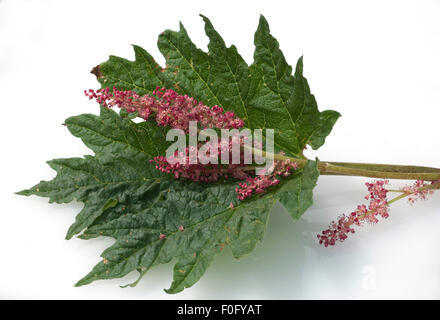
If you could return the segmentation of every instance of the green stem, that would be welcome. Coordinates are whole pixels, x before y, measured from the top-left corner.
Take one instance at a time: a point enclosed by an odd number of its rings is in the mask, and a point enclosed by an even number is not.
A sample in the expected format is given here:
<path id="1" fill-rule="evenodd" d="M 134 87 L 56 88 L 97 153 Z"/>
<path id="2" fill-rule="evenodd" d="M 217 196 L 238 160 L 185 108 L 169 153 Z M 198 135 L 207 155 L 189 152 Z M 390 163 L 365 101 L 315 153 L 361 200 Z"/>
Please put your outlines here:
<path id="1" fill-rule="evenodd" d="M 423 180 L 428 181 L 433 181 L 440 180 L 440 169 L 436 168 L 420 166 L 400 165 L 378 164 L 362 163 L 340 162 L 318 161 L 318 167 L 320 174 L 325 175 L 361 176 L 365 177 L 385 179 Z M 306 159 L 291 157 L 279 154 L 275 154 L 263 151 L 262 153 L 263 157 L 272 157 L 276 160 L 284 160 L 289 159 L 295 161 L 300 168 L 305 166 L 308 160 Z"/>
<path id="2" fill-rule="evenodd" d="M 429 167 L 413 166 L 408 166 L 377 164 L 372 165 L 363 163 L 355 164 L 357 163 L 344 163 L 322 162 L 320 167 L 319 165 L 321 174 L 345 175 L 352 176 L 361 176 L 373 178 L 388 179 L 420 180 L 431 181 L 440 180 L 440 169 L 437 169 Z"/>
<path id="3" fill-rule="evenodd" d="M 404 190 L 401 190 L 397 191 L 403 193 L 387 202 L 388 204 L 389 205 L 412 194 L 414 194 L 413 193 L 402 191 Z M 420 191 L 427 190 L 436 190 L 440 189 L 440 181 L 439 181 L 423 187 L 419 188 Z M 390 191 L 392 190 L 387 190 Z"/>
<path id="4" fill-rule="evenodd" d="M 413 193 L 402 193 L 402 194 L 394 198 L 387 202 L 388 206 L 389 205 L 401 199 L 405 198 Z"/>

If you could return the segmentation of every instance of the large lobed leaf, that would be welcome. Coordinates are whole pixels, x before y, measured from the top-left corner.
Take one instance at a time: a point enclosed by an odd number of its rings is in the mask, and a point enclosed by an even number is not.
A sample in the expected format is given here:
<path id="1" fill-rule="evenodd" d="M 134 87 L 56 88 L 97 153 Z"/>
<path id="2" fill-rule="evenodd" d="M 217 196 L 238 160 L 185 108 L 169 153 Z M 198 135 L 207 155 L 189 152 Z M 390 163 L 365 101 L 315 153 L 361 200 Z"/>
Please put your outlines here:
<path id="1" fill-rule="evenodd" d="M 151 93 L 157 85 L 175 89 L 181 93 L 194 97 L 210 106 L 217 105 L 234 112 L 245 121 L 245 126 L 251 129 L 262 128 L 275 128 L 275 143 L 278 148 L 293 155 L 301 157 L 304 148 L 308 143 L 315 150 L 322 146 L 336 121 L 341 116 L 338 112 L 330 110 L 319 112 L 315 98 L 311 93 L 307 81 L 303 76 L 303 59 L 299 58 L 294 76 L 292 73 L 292 66 L 288 65 L 276 39 L 271 35 L 267 21 L 262 15 L 254 39 L 255 45 L 254 62 L 250 67 L 238 53 L 235 46 L 227 47 L 208 18 L 202 16 L 205 23 L 205 31 L 209 39 L 207 54 L 197 48 L 181 23 L 179 32 L 167 30 L 159 35 L 158 46 L 166 61 L 166 68 L 161 68 L 147 51 L 135 45 L 135 62 L 113 56 L 106 62 L 100 64 L 97 72 L 98 78 L 103 87 L 114 87 L 137 91 L 141 94 Z"/>
<path id="2" fill-rule="evenodd" d="M 117 241 L 102 253 L 102 260 L 76 285 L 83 285 L 99 279 L 119 278 L 135 270 L 139 272 L 139 279 L 153 266 L 175 259 L 174 280 L 167 293 L 175 293 L 193 285 L 203 275 L 213 258 L 227 246 L 231 247 L 234 257 L 239 258 L 251 252 L 264 235 L 269 213 L 275 201 L 279 200 L 294 218 L 299 218 L 312 203 L 312 192 L 319 175 L 316 161 L 308 161 L 307 165 L 267 193 L 239 202 L 235 194 L 236 181 L 227 181 L 211 184 L 177 180 L 156 170 L 149 160 L 166 151 L 165 130 L 150 122 L 135 123 L 103 107 L 99 116 L 85 114 L 67 119 L 65 123 L 72 134 L 80 138 L 96 155 L 82 158 L 58 159 L 48 162 L 58 174 L 52 181 L 43 181 L 32 188 L 18 194 L 48 197 L 50 202 L 65 203 L 75 200 L 83 202 L 84 206 L 69 229 L 66 238 L 78 235 L 82 240 L 107 235 Z M 244 120 L 248 128 L 275 128 L 275 142 L 278 149 L 299 157 L 307 143 L 315 149 L 321 146 L 339 115 L 333 111 L 319 112 L 314 98 L 302 73 L 302 58 L 298 62 L 295 74 L 286 62 L 277 42 L 270 34 L 266 20 L 262 16 L 255 37 L 255 62 L 249 67 L 233 46 L 228 48 L 207 18 L 203 16 L 206 33 L 210 39 L 208 53 L 203 52 L 192 43 L 182 25 L 179 32 L 167 30 L 160 35 L 158 44 L 167 61 L 167 67 L 163 70 L 145 50 L 134 45 L 136 60 L 130 61 L 112 56 L 95 71 L 102 86 L 134 90 L 141 94 L 150 93 L 157 86 L 173 87 L 180 92 L 194 97 L 211 106 L 218 105 L 233 111 Z M 163 234 L 167 237 L 161 240 L 159 234 Z M 228 207 L 232 201 L 234 208 Z"/>

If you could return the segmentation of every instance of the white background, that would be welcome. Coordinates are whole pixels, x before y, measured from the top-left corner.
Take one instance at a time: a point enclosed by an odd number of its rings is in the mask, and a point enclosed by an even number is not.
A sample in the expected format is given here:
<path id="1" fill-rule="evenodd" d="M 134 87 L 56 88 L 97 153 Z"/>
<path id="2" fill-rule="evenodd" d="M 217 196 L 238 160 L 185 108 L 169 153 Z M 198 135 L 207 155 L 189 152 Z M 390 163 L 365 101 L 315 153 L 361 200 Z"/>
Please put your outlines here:
<path id="1" fill-rule="evenodd" d="M 109 239 L 64 241 L 65 232 L 82 206 L 78 203 L 66 205 L 48 204 L 45 198 L 16 196 L 14 192 L 54 177 L 54 173 L 44 162 L 49 159 L 87 154 L 88 150 L 61 125 L 65 118 L 85 112 L 97 113 L 97 105 L 83 97 L 82 89 L 99 87 L 89 70 L 112 54 L 133 59 L 131 43 L 145 47 L 162 65 L 164 60 L 156 47 L 157 35 L 167 28 L 176 30 L 181 19 L 195 43 L 205 50 L 207 43 L 199 13 L 207 14 L 228 45 L 235 44 L 247 62 L 252 63 L 253 37 L 260 13 L 264 14 L 288 61 L 294 65 L 299 55 L 304 55 L 305 71 L 321 109 L 334 108 L 343 114 L 326 143 L 318 152 L 308 152 L 309 157 L 317 155 L 323 160 L 413 164 L 440 167 L 439 145 L 440 97 L 440 1 L 184 1 L 38 1 L 0 0 L 0 79 L 1 129 L 0 298 L 49 298 L 188 299 L 241 298 L 245 299 L 400 298 L 440 298 L 440 197 L 437 193 L 428 201 L 411 206 L 404 202 L 393 205 L 390 218 L 374 226 L 364 227 L 344 243 L 327 249 L 316 244 L 316 234 L 341 213 L 350 212 L 365 195 L 364 178 L 321 177 L 315 192 L 315 203 L 299 222 L 293 222 L 279 205 L 273 210 L 264 242 L 246 259 L 234 261 L 228 249 L 216 257 L 208 271 L 197 284 L 178 295 L 166 295 L 162 289 L 168 287 L 172 279 L 172 264 L 153 268 L 136 288 L 121 289 L 117 286 L 136 279 L 135 272 L 122 279 L 98 282 L 76 289 L 72 285 L 98 263 L 101 251 L 113 242 Z M 393 181 L 396 187 L 404 182 Z"/>

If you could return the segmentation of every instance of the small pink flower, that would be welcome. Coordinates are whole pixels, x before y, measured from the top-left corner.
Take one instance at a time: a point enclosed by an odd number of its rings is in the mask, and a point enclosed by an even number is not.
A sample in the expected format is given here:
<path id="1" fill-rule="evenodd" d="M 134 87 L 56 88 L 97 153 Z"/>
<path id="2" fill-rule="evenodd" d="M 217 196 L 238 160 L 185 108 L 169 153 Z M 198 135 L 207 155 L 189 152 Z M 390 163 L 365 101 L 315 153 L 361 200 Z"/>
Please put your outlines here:
<path id="1" fill-rule="evenodd" d="M 159 239 L 162 240 L 166 239 L 166 235 L 161 233 L 160 232 Z"/>
<path id="2" fill-rule="evenodd" d="M 432 194 L 434 190 L 426 189 L 420 189 L 429 185 L 429 183 L 426 183 L 422 180 L 418 180 L 411 186 L 406 186 L 400 189 L 404 192 L 410 195 L 407 200 L 412 204 L 418 200 L 426 200 L 428 195 Z M 431 182 L 431 184 L 436 182 L 434 181 L 435 182 Z"/>

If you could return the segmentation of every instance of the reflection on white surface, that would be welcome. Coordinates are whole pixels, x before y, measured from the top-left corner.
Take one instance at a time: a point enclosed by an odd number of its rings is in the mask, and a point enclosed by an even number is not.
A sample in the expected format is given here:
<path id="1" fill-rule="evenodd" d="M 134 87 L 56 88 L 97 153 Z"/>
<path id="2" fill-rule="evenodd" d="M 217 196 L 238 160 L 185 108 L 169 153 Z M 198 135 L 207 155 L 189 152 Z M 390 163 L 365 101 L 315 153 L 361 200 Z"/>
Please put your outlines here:
<path id="1" fill-rule="evenodd" d="M 241 298 L 258 299 L 373 299 L 391 298 L 404 299 L 440 297 L 439 266 L 439 258 L 434 254 L 440 246 L 437 230 L 440 220 L 438 209 L 440 202 L 438 195 L 428 202 L 415 205 L 412 209 L 409 204 L 403 203 L 393 207 L 387 220 L 382 220 L 376 225 L 361 228 L 345 242 L 331 248 L 324 248 L 317 243 L 315 235 L 327 226 L 328 222 L 343 211 L 351 210 L 353 199 L 361 199 L 364 193 L 361 183 L 362 179 L 352 178 L 342 190 L 329 189 L 341 178 L 333 177 L 322 177 L 316 191 L 320 197 L 312 209 L 299 221 L 293 222 L 281 206 L 277 204 L 271 216 L 265 241 L 250 256 L 237 262 L 227 250 L 218 256 L 201 281 L 192 288 L 176 298 L 192 298 L 207 299 L 224 298 L 237 299 Z M 152 271 L 138 286 L 144 292 L 161 288 L 171 280 L 170 266 L 162 266 L 157 270 Z"/>
<path id="2" fill-rule="evenodd" d="M 215 297 L 224 292 L 224 297 L 239 298 L 246 296 L 250 298 L 285 299 L 297 298 L 301 299 L 338 298 L 439 298 L 439 260 L 434 253 L 440 246 L 436 226 L 440 221 L 438 210 L 440 202 L 438 196 L 428 202 L 416 205 L 412 208 L 405 203 L 392 208 L 390 217 L 376 225 L 362 228 L 343 243 L 331 248 L 323 248 L 317 244 L 316 235 L 343 209 L 350 210 L 353 199 L 362 198 L 364 190 L 355 186 L 362 180 L 354 179 L 350 193 L 350 184 L 341 190 L 344 195 L 336 195 L 328 188 L 341 178 L 322 177 L 316 192 L 320 196 L 313 208 L 302 219 L 294 224 L 280 205 L 276 207 L 270 220 L 267 236 L 265 240 L 250 257 L 237 263 L 227 254 L 220 255 L 206 275 L 210 280 L 203 281 L 198 285 L 199 297 Z M 231 297 L 230 288 L 237 287 L 238 282 L 247 292 L 235 291 Z M 344 202 L 348 203 L 345 207 L 341 206 Z M 213 294 L 213 286 L 217 292 Z"/>
<path id="3" fill-rule="evenodd" d="M 47 159 L 76 156 L 89 153 L 79 140 L 70 136 L 60 124 L 70 115 L 96 111 L 96 105 L 87 101 L 82 94 L 84 88 L 96 88 L 97 82 L 87 71 L 110 54 L 133 58 L 131 42 L 147 48 L 159 62 L 163 61 L 156 47 L 156 35 L 167 28 L 177 29 L 177 20 L 182 20 L 196 43 L 203 48 L 207 44 L 198 12 L 209 16 L 228 44 L 234 43 L 249 63 L 252 59 L 252 38 L 260 12 L 265 15 L 288 60 L 292 65 L 301 54 L 305 54 L 305 73 L 322 109 L 334 108 L 343 114 L 323 148 L 316 152 L 307 151 L 307 155 L 325 160 L 414 164 L 440 167 L 439 149 L 440 89 L 438 78 L 440 71 L 440 3 L 435 1 L 367 1 L 363 2 L 339 1 L 295 2 L 273 1 L 232 2 L 237 10 L 230 11 L 227 1 L 213 3 L 205 1 L 167 3 L 166 14 L 150 15 L 147 2 L 121 6 L 109 1 L 17 1 L 3 0 L 0 4 L 0 91 L 4 119 L 0 127 L 4 152 L 0 159 L 1 177 L 0 249 L 2 256 L 0 267 L 0 298 L 44 298 L 201 299 L 307 299 L 440 298 L 440 195 L 436 194 L 428 201 L 411 206 L 403 201 L 392 205 L 389 218 L 375 225 L 360 228 L 343 243 L 331 248 L 318 246 L 315 236 L 340 214 L 350 212 L 362 201 L 365 191 L 363 178 L 320 177 L 315 193 L 315 205 L 298 221 L 293 221 L 279 204 L 273 209 L 264 241 L 245 259 L 235 261 L 228 250 L 217 256 L 199 283 L 177 295 L 167 295 L 163 291 L 172 281 L 172 264 L 154 267 L 135 288 L 121 289 L 117 286 L 136 279 L 135 272 L 122 279 L 102 281 L 80 288 L 72 287 L 99 259 L 99 254 L 113 241 L 106 239 L 64 241 L 65 233 L 81 205 L 48 205 L 46 199 L 17 197 L 13 192 L 53 177 L 54 173 L 44 164 Z"/>

